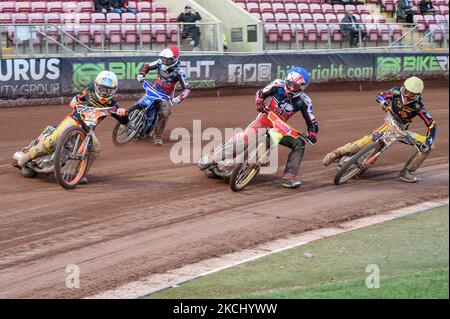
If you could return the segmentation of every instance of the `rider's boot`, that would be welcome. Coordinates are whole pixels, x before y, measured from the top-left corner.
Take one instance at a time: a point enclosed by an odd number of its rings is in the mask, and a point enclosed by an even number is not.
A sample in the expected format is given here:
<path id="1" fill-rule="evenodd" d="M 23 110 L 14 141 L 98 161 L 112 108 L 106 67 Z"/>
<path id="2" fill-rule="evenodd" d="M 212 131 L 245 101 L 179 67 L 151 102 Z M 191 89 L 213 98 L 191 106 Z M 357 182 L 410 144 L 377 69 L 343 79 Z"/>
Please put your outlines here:
<path id="1" fill-rule="evenodd" d="M 25 164 L 31 160 L 32 160 L 32 159 L 29 153 L 24 154 L 20 159 L 19 159 L 17 163 L 19 167 L 23 167 Z"/>
<path id="2" fill-rule="evenodd" d="M 356 154 L 360 149 L 360 147 L 355 143 L 347 143 L 347 144 L 325 155 L 325 156 L 322 161 L 323 165 L 327 166 L 344 156 L 348 154 Z"/>
<path id="3" fill-rule="evenodd" d="M 416 152 L 406 163 L 403 169 L 401 170 L 400 175 L 400 179 L 406 182 L 413 183 L 418 182 L 421 178 L 413 173 L 416 171 L 429 155 L 432 152 L 430 151 L 427 152 Z"/>
<path id="4" fill-rule="evenodd" d="M 295 188 L 293 189 L 300 187 L 302 184 L 302 182 L 296 180 L 294 175 L 290 174 L 284 174 L 281 180 L 282 187 L 283 186 L 287 188 Z"/>
<path id="5" fill-rule="evenodd" d="M 200 170 L 205 170 L 212 166 L 213 160 L 212 161 L 212 156 L 208 155 L 205 155 L 204 157 L 200 159 L 197 165 Z"/>
<path id="6" fill-rule="evenodd" d="M 162 141 L 161 137 L 156 137 L 155 135 L 154 140 L 154 144 L 157 146 L 161 146 L 163 145 L 163 141 Z"/>

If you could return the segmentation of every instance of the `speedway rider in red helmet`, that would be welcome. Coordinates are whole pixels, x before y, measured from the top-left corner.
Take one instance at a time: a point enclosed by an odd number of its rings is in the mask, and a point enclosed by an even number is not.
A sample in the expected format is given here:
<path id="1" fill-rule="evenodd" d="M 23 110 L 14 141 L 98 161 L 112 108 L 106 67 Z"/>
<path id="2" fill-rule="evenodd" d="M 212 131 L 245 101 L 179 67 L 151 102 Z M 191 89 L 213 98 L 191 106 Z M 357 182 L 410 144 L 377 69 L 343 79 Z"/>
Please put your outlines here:
<path id="1" fill-rule="evenodd" d="M 298 67 L 294 67 L 288 71 L 285 79 L 277 79 L 256 93 L 256 101 L 257 111 L 260 113 L 254 121 L 247 127 L 242 136 L 245 139 L 259 129 L 264 128 L 271 127 L 272 123 L 268 120 L 266 112 L 269 110 L 275 113 L 285 122 L 296 113 L 300 111 L 306 123 L 308 132 L 307 137 L 314 145 L 317 141 L 317 135 L 319 128 L 312 109 L 312 101 L 304 92 L 309 83 L 309 74 L 305 69 Z M 291 188 L 296 188 L 300 186 L 302 182 L 295 180 L 304 155 L 305 143 L 301 138 L 295 138 L 291 136 L 286 136 L 281 140 L 280 144 L 291 149 L 281 182 L 284 187 Z M 213 164 L 221 160 L 207 156 L 198 163 L 200 170 L 205 170 Z"/>
<path id="2" fill-rule="evenodd" d="M 149 71 L 154 70 L 158 70 L 157 78 L 153 88 L 172 97 L 171 100 L 174 106 L 180 103 L 190 95 L 190 87 L 186 79 L 186 75 L 181 69 L 181 65 L 179 61 L 179 49 L 173 45 L 163 49 L 159 55 L 159 59 L 149 64 L 145 64 L 141 69 L 139 74 L 136 79 L 141 82 Z M 159 120 L 154 132 L 154 143 L 157 145 L 162 145 L 163 143 L 161 138 L 171 112 L 171 104 L 167 101 L 163 101 L 161 104 L 159 114 Z M 180 83 L 182 91 L 178 96 L 174 97 L 177 83 Z"/>

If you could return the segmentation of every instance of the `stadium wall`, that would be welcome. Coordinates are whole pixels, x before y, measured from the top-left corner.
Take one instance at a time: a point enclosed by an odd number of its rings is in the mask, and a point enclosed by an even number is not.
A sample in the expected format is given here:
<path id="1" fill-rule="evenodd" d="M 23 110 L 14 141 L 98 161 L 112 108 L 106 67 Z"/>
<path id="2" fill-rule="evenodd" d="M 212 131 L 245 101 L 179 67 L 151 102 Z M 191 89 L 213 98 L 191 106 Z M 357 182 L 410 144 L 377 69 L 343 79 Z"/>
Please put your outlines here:
<path id="1" fill-rule="evenodd" d="M 214 89 L 232 87 L 241 88 L 262 86 L 276 78 L 282 78 L 291 66 L 300 65 L 309 70 L 313 83 L 340 82 L 370 82 L 400 80 L 412 75 L 418 75 L 425 79 L 437 79 L 448 78 L 448 53 L 343 53 L 341 54 L 287 54 L 183 56 L 182 66 L 192 87 L 200 89 Z M 119 79 L 121 93 L 142 93 L 142 89 L 135 79 L 143 63 L 155 60 L 157 56 L 147 56 L 143 57 L 80 57 L 29 59 L 0 59 L 0 106 L 15 106 L 14 100 L 32 99 L 39 103 L 55 103 L 55 98 L 59 98 L 71 96 L 89 84 L 101 70 L 109 70 L 115 72 Z M 152 79 L 156 78 L 156 72 L 151 72 L 147 78 Z"/>

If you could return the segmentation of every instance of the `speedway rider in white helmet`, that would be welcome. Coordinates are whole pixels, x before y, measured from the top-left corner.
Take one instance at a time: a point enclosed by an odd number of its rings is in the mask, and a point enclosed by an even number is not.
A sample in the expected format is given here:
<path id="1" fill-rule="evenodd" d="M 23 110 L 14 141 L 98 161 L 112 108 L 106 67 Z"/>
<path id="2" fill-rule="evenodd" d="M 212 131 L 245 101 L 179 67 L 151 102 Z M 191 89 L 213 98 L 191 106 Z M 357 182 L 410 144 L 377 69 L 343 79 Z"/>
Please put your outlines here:
<path id="1" fill-rule="evenodd" d="M 185 74 L 181 69 L 181 65 L 179 61 L 179 51 L 177 47 L 170 46 L 161 51 L 158 60 L 145 65 L 141 68 L 140 73 L 137 77 L 137 81 L 142 81 L 147 73 L 152 70 L 157 70 L 158 72 L 157 78 L 153 88 L 172 97 L 172 103 L 175 105 L 180 103 L 190 95 L 190 88 Z M 154 132 L 154 141 L 156 145 L 162 145 L 163 143 L 161 138 L 171 112 L 171 104 L 167 101 L 163 101 L 161 107 L 160 107 L 159 120 Z M 178 96 L 174 97 L 177 83 L 180 83 L 182 91 Z"/>

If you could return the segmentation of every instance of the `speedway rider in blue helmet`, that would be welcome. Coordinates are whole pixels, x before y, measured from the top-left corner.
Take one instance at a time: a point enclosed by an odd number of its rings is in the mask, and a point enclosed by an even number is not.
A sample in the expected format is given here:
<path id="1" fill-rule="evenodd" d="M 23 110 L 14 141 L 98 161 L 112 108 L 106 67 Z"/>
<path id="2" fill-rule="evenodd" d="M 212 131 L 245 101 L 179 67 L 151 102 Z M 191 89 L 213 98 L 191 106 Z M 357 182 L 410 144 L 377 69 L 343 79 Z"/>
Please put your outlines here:
<path id="1" fill-rule="evenodd" d="M 256 96 L 256 101 L 257 111 L 261 113 L 246 129 L 243 133 L 243 138 L 253 135 L 259 129 L 273 126 L 268 119 L 266 114 L 269 110 L 275 113 L 285 122 L 296 113 L 300 111 L 306 123 L 308 132 L 307 138 L 313 143 L 317 142 L 318 125 L 313 112 L 311 99 L 304 92 L 309 83 L 310 78 L 308 72 L 304 69 L 300 67 L 294 67 L 288 71 L 284 80 L 280 79 L 276 79 L 264 88 L 257 91 Z M 300 138 L 295 138 L 291 136 L 284 136 L 280 143 L 281 144 L 291 149 L 282 179 L 282 186 L 289 188 L 296 188 L 300 186 L 302 182 L 295 180 L 304 154 L 305 142 Z M 199 163 L 199 168 L 203 170 L 207 168 L 220 159 L 209 158 L 208 161 Z"/>

